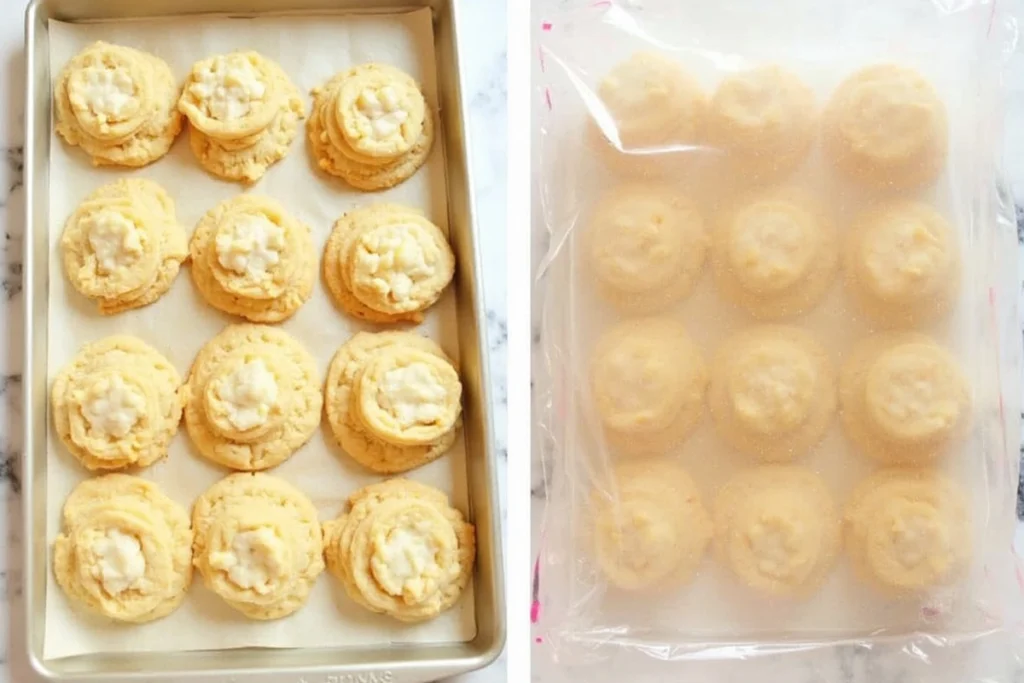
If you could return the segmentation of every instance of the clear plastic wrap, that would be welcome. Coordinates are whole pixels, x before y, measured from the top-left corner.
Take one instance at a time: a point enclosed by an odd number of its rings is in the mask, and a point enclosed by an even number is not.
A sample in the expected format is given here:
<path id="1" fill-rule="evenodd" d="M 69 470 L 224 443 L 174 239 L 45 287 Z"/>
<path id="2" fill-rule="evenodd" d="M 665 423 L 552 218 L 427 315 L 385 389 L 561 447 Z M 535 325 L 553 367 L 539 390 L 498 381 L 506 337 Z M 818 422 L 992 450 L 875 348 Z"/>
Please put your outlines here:
<path id="1" fill-rule="evenodd" d="M 777 3 L 652 1 L 579 3 L 539 18 L 539 137 L 535 162 L 545 251 L 535 268 L 541 327 L 541 367 L 535 370 L 535 411 L 547 487 L 538 564 L 537 653 L 594 680 L 661 680 L 667 671 L 709 675 L 768 675 L 760 656 L 800 660 L 823 678 L 826 659 L 868 649 L 910 680 L 1007 681 L 1021 646 L 1024 579 L 1013 551 L 1020 428 L 1020 330 L 1017 312 L 1017 244 L 1013 203 L 1001 186 L 1003 66 L 1017 39 L 1014 20 L 993 2 L 933 0 L 787 0 Z"/>

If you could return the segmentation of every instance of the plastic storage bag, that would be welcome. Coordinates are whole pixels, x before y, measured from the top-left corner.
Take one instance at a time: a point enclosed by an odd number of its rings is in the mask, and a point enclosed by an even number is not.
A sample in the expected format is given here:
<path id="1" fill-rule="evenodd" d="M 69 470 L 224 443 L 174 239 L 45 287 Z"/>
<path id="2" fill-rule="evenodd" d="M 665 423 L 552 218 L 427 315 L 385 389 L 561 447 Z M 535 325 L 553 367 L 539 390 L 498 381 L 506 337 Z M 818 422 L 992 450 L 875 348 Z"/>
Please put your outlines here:
<path id="1" fill-rule="evenodd" d="M 1016 40 L 1014 25 L 993 3 L 914 0 L 756 3 L 727 2 L 591 3 L 542 18 L 538 171 L 548 250 L 538 266 L 543 363 L 536 387 L 548 495 L 539 565 L 541 599 L 539 638 L 559 664 L 593 666 L 591 680 L 659 680 L 667 671 L 651 662 L 686 660 L 694 672 L 763 673 L 749 659 L 767 653 L 819 657 L 847 646 L 889 653 L 904 675 L 932 680 L 1000 680 L 1021 622 L 1021 578 L 1012 549 L 1017 484 L 1020 380 L 1013 203 L 998 189 L 1003 65 Z"/>

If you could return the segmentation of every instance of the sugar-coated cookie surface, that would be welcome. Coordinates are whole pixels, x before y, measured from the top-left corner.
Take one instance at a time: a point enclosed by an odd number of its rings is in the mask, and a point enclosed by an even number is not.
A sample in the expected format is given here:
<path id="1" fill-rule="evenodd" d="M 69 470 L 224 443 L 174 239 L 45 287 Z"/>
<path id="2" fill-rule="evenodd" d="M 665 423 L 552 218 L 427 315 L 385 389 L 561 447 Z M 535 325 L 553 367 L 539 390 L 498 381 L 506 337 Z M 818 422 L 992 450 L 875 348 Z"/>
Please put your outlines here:
<path id="1" fill-rule="evenodd" d="M 701 501 L 696 485 L 685 470 L 670 461 L 658 459 L 643 459 L 618 466 L 613 472 L 613 488 L 606 492 L 595 492 L 594 545 L 598 563 L 608 581 L 624 590 L 668 588 L 689 581 L 697 570 L 712 536 L 711 518 Z"/>
<path id="2" fill-rule="evenodd" d="M 254 51 L 215 55 L 194 64 L 176 106 L 190 121 L 190 147 L 202 166 L 211 173 L 221 178 L 249 183 L 258 181 L 273 164 L 284 158 L 298 132 L 298 123 L 305 115 L 305 106 L 297 88 L 278 64 Z"/>
<path id="3" fill-rule="evenodd" d="M 910 593 L 951 582 L 963 572 L 971 559 L 971 524 L 968 502 L 964 493 L 954 480 L 932 470 L 894 468 L 878 471 L 859 484 L 849 499 L 845 513 L 846 545 L 855 570 L 865 581 L 890 593 Z"/>
<path id="4" fill-rule="evenodd" d="M 407 622 L 430 620 L 454 605 L 470 581 L 475 559 L 475 531 L 459 511 L 451 507 L 445 493 L 426 485 L 405 479 L 391 479 L 359 490 L 348 498 L 346 508 L 339 519 L 323 523 L 324 553 L 328 569 L 342 584 L 349 597 L 364 608 Z"/>
<path id="5" fill-rule="evenodd" d="M 181 419 L 184 397 L 179 373 L 161 353 L 135 337 L 121 335 L 108 337 L 83 346 L 73 359 L 57 373 L 51 388 L 50 401 L 55 431 L 70 453 L 88 469 L 101 471 L 147 466 L 164 457 Z"/>
<path id="6" fill-rule="evenodd" d="M 330 365 L 324 391 L 325 411 L 331 432 L 343 450 L 359 464 L 377 473 L 400 473 L 419 467 L 441 456 L 452 447 L 460 426 L 462 387 L 452 363 L 434 341 L 410 332 L 360 333 L 355 335 L 339 348 Z"/>
<path id="7" fill-rule="evenodd" d="M 654 454 L 664 452 L 685 439 L 696 426 L 704 413 L 704 399 L 708 381 L 707 367 L 699 350 L 680 323 L 667 318 L 645 318 L 625 321 L 607 331 L 598 339 L 590 361 L 591 389 L 606 439 L 613 448 L 625 454 Z"/>
<path id="8" fill-rule="evenodd" d="M 689 295 L 702 274 L 709 242 L 707 226 L 697 205 L 673 186 L 633 183 L 616 187 L 602 197 L 591 212 L 585 238 L 590 270 L 598 282 L 599 290 L 609 301 L 626 310 L 655 310 L 664 308 Z"/>
<path id="9" fill-rule="evenodd" d="M 839 394 L 842 422 L 848 437 L 866 454 L 889 464 L 916 464 L 931 461 L 940 456 L 966 435 L 972 422 L 972 407 L 969 387 L 957 360 L 934 340 L 926 335 L 908 332 L 875 335 L 860 342 L 846 360 L 840 374 Z"/>
<path id="10" fill-rule="evenodd" d="M 166 62 L 154 55 L 127 47 L 101 42 L 91 44 L 67 63 L 56 80 L 54 99 L 57 132 L 68 144 L 79 146 L 91 157 L 94 164 L 133 167 L 145 166 L 166 154 L 183 125 L 182 117 L 175 107 L 179 93 L 177 82 Z"/>
<path id="11" fill-rule="evenodd" d="M 724 341 L 716 352 L 710 376 L 709 407 L 719 437 L 741 452 L 765 461 L 787 461 L 804 456 L 823 437 L 835 414 L 837 402 L 835 372 L 824 348 L 811 334 L 797 327 L 766 325 L 744 329 Z"/>
<path id="12" fill-rule="evenodd" d="M 59 243 L 65 273 L 74 290 L 96 302 L 101 314 L 109 315 L 151 304 L 168 291 L 188 255 L 186 233 L 177 221 L 173 202 L 167 193 L 153 181 L 133 178 L 119 180 L 99 188 L 86 197 L 67 220 Z"/>
<path id="13" fill-rule="evenodd" d="M 356 189 L 374 191 L 395 186 L 412 176 L 426 160 L 432 147 L 435 133 L 434 115 L 413 77 L 394 67 L 382 64 L 370 63 L 353 67 L 337 74 L 312 92 L 314 99 L 312 114 L 307 124 L 307 131 L 318 166 L 328 174 L 338 177 Z"/>
<path id="14" fill-rule="evenodd" d="M 730 568 L 741 582 L 758 592 L 781 596 L 807 597 L 819 588 L 832 569 L 842 545 L 841 525 L 833 498 L 823 480 L 810 470 L 792 465 L 762 465 L 736 473 L 719 491 L 714 502 L 715 547 L 719 560 Z"/>
<path id="15" fill-rule="evenodd" d="M 160 491 L 156 485 L 140 478 L 122 474 L 108 474 L 87 480 L 75 487 L 65 502 L 62 515 L 63 529 L 53 543 L 53 569 L 57 582 L 71 601 L 91 612 L 121 622 L 143 623 L 167 616 L 180 605 L 192 580 L 192 532 L 186 511 Z"/>
<path id="16" fill-rule="evenodd" d="M 310 228 L 289 215 L 280 204 L 269 198 L 246 194 L 223 201 L 206 213 L 197 224 L 190 243 L 193 279 L 199 291 L 211 306 L 254 322 L 279 322 L 290 317 L 311 296 L 316 276 L 316 258 Z"/>
<path id="17" fill-rule="evenodd" d="M 305 604 L 312 586 L 324 568 L 322 535 L 315 506 L 303 493 L 282 479 L 263 473 L 238 473 L 227 476 L 213 485 L 197 499 L 192 511 L 192 523 L 194 531 L 193 562 L 207 587 L 248 618 L 259 620 L 279 619 L 293 613 Z"/>
<path id="18" fill-rule="evenodd" d="M 192 442 L 204 457 L 232 469 L 250 471 L 267 469 L 283 462 L 308 441 L 321 420 L 322 396 L 315 360 L 300 342 L 281 329 L 262 325 L 239 324 L 228 326 L 202 348 L 194 361 L 185 385 L 185 424 Z"/>

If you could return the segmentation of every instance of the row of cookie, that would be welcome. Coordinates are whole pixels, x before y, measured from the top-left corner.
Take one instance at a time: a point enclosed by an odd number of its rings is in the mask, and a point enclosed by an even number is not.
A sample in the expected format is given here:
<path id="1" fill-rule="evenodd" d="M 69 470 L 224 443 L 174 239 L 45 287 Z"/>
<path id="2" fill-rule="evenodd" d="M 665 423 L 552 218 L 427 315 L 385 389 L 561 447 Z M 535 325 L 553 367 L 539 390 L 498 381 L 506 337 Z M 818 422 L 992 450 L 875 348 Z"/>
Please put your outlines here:
<path id="1" fill-rule="evenodd" d="M 288 214 L 280 204 L 270 198 L 245 194 L 221 202 L 201 217 L 189 241 L 176 219 L 173 199 L 157 184 L 146 179 L 123 179 L 94 190 L 67 220 L 60 242 L 65 276 L 79 293 L 97 302 L 101 314 L 113 314 L 151 304 L 170 288 L 182 263 L 191 258 L 193 280 L 205 300 L 216 309 L 256 322 L 279 322 L 293 315 L 311 296 L 316 275 L 316 257 L 310 228 Z M 330 294 L 342 310 L 355 317 L 377 323 L 422 321 L 423 311 L 435 303 L 454 276 L 455 258 L 443 231 L 413 208 L 391 204 L 376 204 L 346 213 L 335 223 L 324 248 L 323 273 Z"/>
<path id="2" fill-rule="evenodd" d="M 968 433 L 972 420 L 971 391 L 954 357 L 931 338 L 917 333 L 891 333 L 872 336 L 860 342 L 846 359 L 837 381 L 829 355 L 813 335 L 799 328 L 779 325 L 755 326 L 726 339 L 718 348 L 710 370 L 683 325 L 667 317 L 630 320 L 611 328 L 598 341 L 591 359 L 591 390 L 606 441 L 614 450 L 625 455 L 663 454 L 688 437 L 701 420 L 707 403 L 717 435 L 735 450 L 763 461 L 783 462 L 804 456 L 819 443 L 830 426 L 838 406 L 844 433 L 864 453 L 887 464 L 918 464 L 932 461 L 950 451 Z"/>
<path id="3" fill-rule="evenodd" d="M 791 173 L 806 160 L 819 127 L 825 153 L 834 166 L 847 177 L 867 187 L 882 189 L 912 189 L 932 184 L 945 167 L 948 144 L 947 110 L 932 85 L 914 69 L 892 64 L 877 64 L 861 69 L 839 83 L 819 120 L 813 91 L 795 75 L 778 66 L 761 66 L 727 76 L 709 99 L 698 82 L 677 63 L 657 53 L 644 52 L 636 54 L 610 71 L 596 89 L 601 111 L 591 112 L 588 137 L 611 168 L 641 175 L 661 175 L 678 168 L 683 159 L 695 160 L 703 148 L 714 152 L 708 158 L 725 161 L 731 171 L 749 180 L 775 179 Z"/>
<path id="4" fill-rule="evenodd" d="M 844 239 L 839 240 L 835 226 L 806 194 L 791 188 L 770 190 L 745 199 L 723 214 L 711 230 L 696 203 L 669 186 L 629 184 L 618 187 L 596 203 L 583 236 L 589 268 L 603 297 L 627 312 L 664 309 L 691 294 L 710 259 L 716 285 L 722 296 L 759 320 L 776 320 L 802 314 L 817 305 L 828 291 L 837 269 L 842 240 L 846 287 L 859 309 L 886 327 L 903 327 L 933 321 L 948 313 L 960 287 L 960 260 L 956 237 L 946 220 L 933 207 L 914 201 L 887 201 L 853 217 Z"/>
<path id="5" fill-rule="evenodd" d="M 279 619 L 300 610 L 325 564 L 354 602 L 371 611 L 409 622 L 431 619 L 454 604 L 470 580 L 475 559 L 475 530 L 441 491 L 413 481 L 394 479 L 364 487 L 350 496 L 339 519 L 319 524 L 316 507 L 303 493 L 282 479 L 263 474 L 232 474 L 214 484 L 194 502 L 191 516 L 150 481 L 123 474 L 109 474 L 81 482 L 69 495 L 63 509 L 63 529 L 53 543 L 53 570 L 59 586 L 78 607 L 121 622 L 143 623 L 167 616 L 181 604 L 192 581 L 193 567 L 201 573 L 205 586 L 246 617 L 259 620 Z"/>
<path id="6" fill-rule="evenodd" d="M 599 564 L 609 582 L 627 591 L 663 587 L 690 581 L 698 571 L 708 545 L 714 540 L 715 555 L 743 584 L 760 593 L 776 596 L 807 597 L 823 584 L 844 546 L 859 577 L 889 596 L 909 594 L 953 581 L 963 573 L 972 555 L 969 506 L 962 489 L 950 478 L 926 469 L 885 468 L 869 476 L 852 491 L 841 520 L 832 494 L 822 478 L 807 468 L 791 465 L 760 465 L 737 473 L 717 491 L 711 515 L 703 505 L 697 486 L 686 471 L 668 460 L 658 459 L 628 463 L 615 469 L 611 489 L 594 491 L 594 546 Z"/>
<path id="7" fill-rule="evenodd" d="M 55 89 L 56 132 L 69 144 L 82 147 L 96 165 L 140 167 L 167 154 L 186 117 L 190 124 L 190 147 L 204 169 L 219 177 L 251 184 L 285 156 L 307 111 L 298 90 L 279 64 L 253 51 L 211 56 L 194 64 L 182 88 L 166 62 L 154 55 L 128 47 L 96 42 L 71 59 L 59 75 Z M 341 72 L 313 91 L 313 110 L 307 124 L 309 140 L 319 168 L 360 190 L 377 190 L 397 185 L 413 175 L 425 161 L 433 144 L 434 124 L 431 111 L 415 79 L 395 67 L 367 63 Z"/>
<path id="8" fill-rule="evenodd" d="M 378 473 L 406 472 L 436 459 L 452 448 L 460 426 L 462 386 L 455 368 L 436 342 L 409 332 L 357 333 L 337 350 L 322 388 L 313 357 L 294 338 L 279 328 L 247 324 L 230 325 L 201 348 L 183 385 L 176 369 L 160 352 L 133 336 L 113 336 L 88 344 L 56 375 L 50 392 L 55 431 L 72 455 L 90 470 L 106 471 L 147 466 L 166 456 L 183 414 L 188 435 L 201 455 L 233 470 L 256 471 L 273 467 L 288 459 L 313 436 L 324 412 L 332 435 L 350 458 Z"/>

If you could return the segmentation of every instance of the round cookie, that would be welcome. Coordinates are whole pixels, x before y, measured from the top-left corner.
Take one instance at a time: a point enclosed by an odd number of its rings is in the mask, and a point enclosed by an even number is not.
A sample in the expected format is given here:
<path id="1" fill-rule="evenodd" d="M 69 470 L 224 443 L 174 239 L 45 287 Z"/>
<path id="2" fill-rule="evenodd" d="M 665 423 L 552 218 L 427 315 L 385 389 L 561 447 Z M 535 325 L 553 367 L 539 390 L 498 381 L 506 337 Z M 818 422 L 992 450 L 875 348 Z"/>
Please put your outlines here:
<path id="1" fill-rule="evenodd" d="M 832 162 L 845 175 L 869 187 L 905 190 L 929 185 L 935 181 L 945 165 L 948 145 L 948 127 L 946 109 L 932 85 L 921 75 L 912 69 L 892 64 L 877 64 L 854 73 L 839 85 L 825 109 L 822 120 L 822 134 L 824 150 Z"/>
<path id="2" fill-rule="evenodd" d="M 183 125 L 182 117 L 175 107 L 179 92 L 176 81 L 167 63 L 154 55 L 130 48 L 96 41 L 70 60 L 57 78 L 54 94 L 57 133 L 69 144 L 79 146 L 91 157 L 94 165 L 138 167 L 151 163 L 166 154 Z"/>
<path id="3" fill-rule="evenodd" d="M 691 293 L 703 270 L 709 239 L 704 221 L 696 204 L 670 187 L 645 184 L 630 184 L 617 187 L 599 201 L 592 212 L 586 234 L 586 247 L 590 268 L 599 285 L 599 291 L 611 302 L 627 310 L 654 310 L 665 307 Z"/>
<path id="4" fill-rule="evenodd" d="M 192 510 L 194 564 L 204 581 L 204 585 L 248 618 L 258 620 L 278 619 L 294 613 L 304 605 L 317 578 L 324 568 L 322 535 L 315 506 L 302 492 L 277 477 L 262 473 L 235 473 L 217 482 L 197 499 Z"/>
<path id="5" fill-rule="evenodd" d="M 964 494 L 952 479 L 933 471 L 895 468 L 878 471 L 859 484 L 851 496 L 845 512 L 845 539 L 854 569 L 867 582 L 887 592 L 913 592 L 952 582 L 963 573 L 972 556 L 969 507 Z"/>
<path id="6" fill-rule="evenodd" d="M 695 484 L 686 471 L 670 462 L 662 460 L 642 460 L 620 465 L 614 471 L 613 489 L 607 492 L 597 492 L 592 496 L 595 505 L 594 542 L 598 563 L 609 582 L 624 590 L 638 590 L 688 582 L 696 572 L 712 536 L 711 518 L 702 503 Z"/>
<path id="7" fill-rule="evenodd" d="M 949 446 L 964 437 L 970 428 L 972 412 L 970 391 L 957 361 L 931 338 L 917 333 L 892 333 L 874 336 L 860 343 L 847 359 L 840 373 L 839 394 L 842 422 L 848 437 L 868 455 L 889 464 L 907 464 L 929 462 L 945 452 Z"/>
<path id="8" fill-rule="evenodd" d="M 678 164 L 682 155 L 694 156 L 694 146 L 702 144 L 707 116 L 707 98 L 696 79 L 675 62 L 655 52 L 638 52 L 612 69 L 598 85 L 597 92 L 601 107 L 599 111 L 591 111 L 587 134 L 589 142 L 609 168 L 629 175 L 652 176 L 665 174 Z"/>
<path id="9" fill-rule="evenodd" d="M 312 114 L 307 124 L 307 130 L 316 164 L 328 174 L 339 177 L 354 188 L 366 191 L 382 190 L 399 184 L 413 175 L 425 162 L 433 145 L 435 128 L 433 114 L 414 79 L 396 67 L 371 63 L 357 66 L 337 74 L 312 92 L 314 99 Z"/>
<path id="10" fill-rule="evenodd" d="M 98 471 L 147 466 L 166 456 L 168 448 L 180 422 L 184 401 L 180 375 L 169 361 L 156 350 L 135 337 L 118 335 L 85 345 L 71 361 L 58 372 L 51 387 L 51 410 L 56 433 L 69 452 L 89 470 Z"/>
<path id="11" fill-rule="evenodd" d="M 237 324 L 228 326 L 202 348 L 194 361 L 185 385 L 185 422 L 190 439 L 202 455 L 212 461 L 236 470 L 251 471 L 267 469 L 283 462 L 308 441 L 319 424 L 322 401 L 315 360 L 300 343 L 281 329 L 261 325 Z"/>
<path id="12" fill-rule="evenodd" d="M 168 291 L 188 254 L 185 231 L 177 224 L 173 201 L 159 185 L 146 179 L 123 179 L 99 188 L 86 197 L 67 220 L 59 243 L 65 274 L 74 289 L 97 303 L 100 313 L 110 315 L 151 304 Z"/>
<path id="13" fill-rule="evenodd" d="M 316 256 L 309 227 L 289 216 L 280 204 L 268 198 L 245 194 L 223 201 L 205 214 L 197 225 L 190 243 L 193 280 L 206 301 L 216 309 L 257 322 L 279 322 L 292 316 L 311 296 L 316 274 Z"/>
<path id="14" fill-rule="evenodd" d="M 771 595 L 807 597 L 825 581 L 840 551 L 842 540 L 839 518 L 831 494 L 822 479 L 809 470 L 791 465 L 763 465 L 742 471 L 729 480 L 718 492 L 714 505 L 715 549 L 718 559 L 731 569 L 740 581 L 754 590 Z"/>
<path id="15" fill-rule="evenodd" d="M 835 375 L 826 351 L 813 336 L 796 327 L 778 326 L 760 326 L 745 330 L 725 341 L 716 353 L 712 367 L 709 390 L 709 407 L 718 435 L 733 448 L 764 461 L 787 461 L 803 456 L 822 439 L 834 416 L 837 402 Z"/>
<path id="16" fill-rule="evenodd" d="M 453 606 L 469 583 L 475 559 L 475 530 L 449 502 L 446 494 L 429 486 L 405 479 L 391 479 L 359 490 L 349 497 L 346 511 L 337 519 L 323 524 L 324 552 L 328 570 L 339 580 L 352 600 L 366 609 L 407 622 L 418 622 L 431 619 Z"/>
<path id="17" fill-rule="evenodd" d="M 109 474 L 84 481 L 73 489 L 63 507 L 63 529 L 53 544 L 53 571 L 58 584 L 71 601 L 93 613 L 121 622 L 144 623 L 167 616 L 181 604 L 192 578 L 192 535 L 186 511 L 163 494 L 155 484 L 130 475 Z"/>
<path id="18" fill-rule="evenodd" d="M 795 75 L 773 64 L 739 72 L 724 79 L 712 96 L 708 111 L 708 140 L 714 147 L 725 151 L 727 163 L 745 178 L 763 180 L 777 178 L 791 172 L 805 160 L 810 149 L 817 123 L 813 91 Z"/>
<path id="19" fill-rule="evenodd" d="M 689 337 L 681 324 L 665 317 L 628 320 L 607 331 L 598 341 L 590 361 L 593 398 L 607 439 L 612 446 L 626 454 L 651 454 L 663 452 L 685 439 L 698 423 L 704 411 L 704 397 L 708 382 L 707 369 L 699 350 Z"/>
<path id="20" fill-rule="evenodd" d="M 934 321 L 947 313 L 959 289 L 960 279 L 960 262 L 956 239 L 947 223 L 937 211 L 925 204 L 908 201 L 897 201 L 882 205 L 857 217 L 850 229 L 844 256 L 847 287 L 859 307 L 876 321 L 886 326 L 902 327 Z"/>
<path id="21" fill-rule="evenodd" d="M 216 55 L 194 64 L 178 101 L 178 109 L 187 116 L 191 125 L 190 147 L 202 166 L 211 173 L 224 179 L 252 183 L 260 179 L 270 166 L 284 158 L 298 131 L 298 123 L 305 115 L 305 108 L 298 90 L 278 64 L 254 51 Z"/>
<path id="22" fill-rule="evenodd" d="M 433 355 L 451 367 L 450 362 L 436 343 L 417 334 L 406 332 L 390 332 L 374 333 L 360 332 L 341 346 L 331 361 L 324 392 L 326 414 L 331 431 L 343 450 L 358 463 L 375 472 L 386 474 L 405 472 L 435 460 L 450 449 L 458 433 L 459 421 L 433 441 L 408 445 L 410 430 L 401 428 L 402 422 L 381 412 L 377 420 L 368 424 L 362 413 L 362 381 L 366 368 L 383 354 L 380 367 L 387 367 L 387 357 L 393 354 L 392 358 L 416 358 L 420 352 Z M 436 434 L 450 416 L 452 397 L 461 393 L 461 387 L 432 378 L 425 393 L 423 387 L 409 388 L 406 376 L 399 376 L 400 381 L 388 388 L 386 400 L 394 404 L 403 402 L 418 403 L 421 410 L 436 411 L 434 420 L 407 420 L 422 440 L 424 433 Z M 380 429 L 381 420 L 386 420 L 398 429 L 373 431 L 371 424 Z M 429 378 L 433 371 L 425 370 L 423 379 Z M 392 441 L 406 441 L 402 445 Z"/>
<path id="23" fill-rule="evenodd" d="M 794 190 L 781 190 L 767 193 L 743 201 L 722 217 L 712 236 L 711 259 L 715 281 L 722 296 L 744 309 L 754 318 L 772 320 L 797 316 L 814 307 L 827 292 L 837 269 L 838 247 L 835 229 L 816 206 Z"/>
<path id="24" fill-rule="evenodd" d="M 455 258 L 443 232 L 414 209 L 397 204 L 377 204 L 350 211 L 336 221 L 324 249 L 323 274 L 329 293 L 340 308 L 354 317 L 373 323 L 422 322 L 424 310 L 435 304 L 454 276 Z"/>

